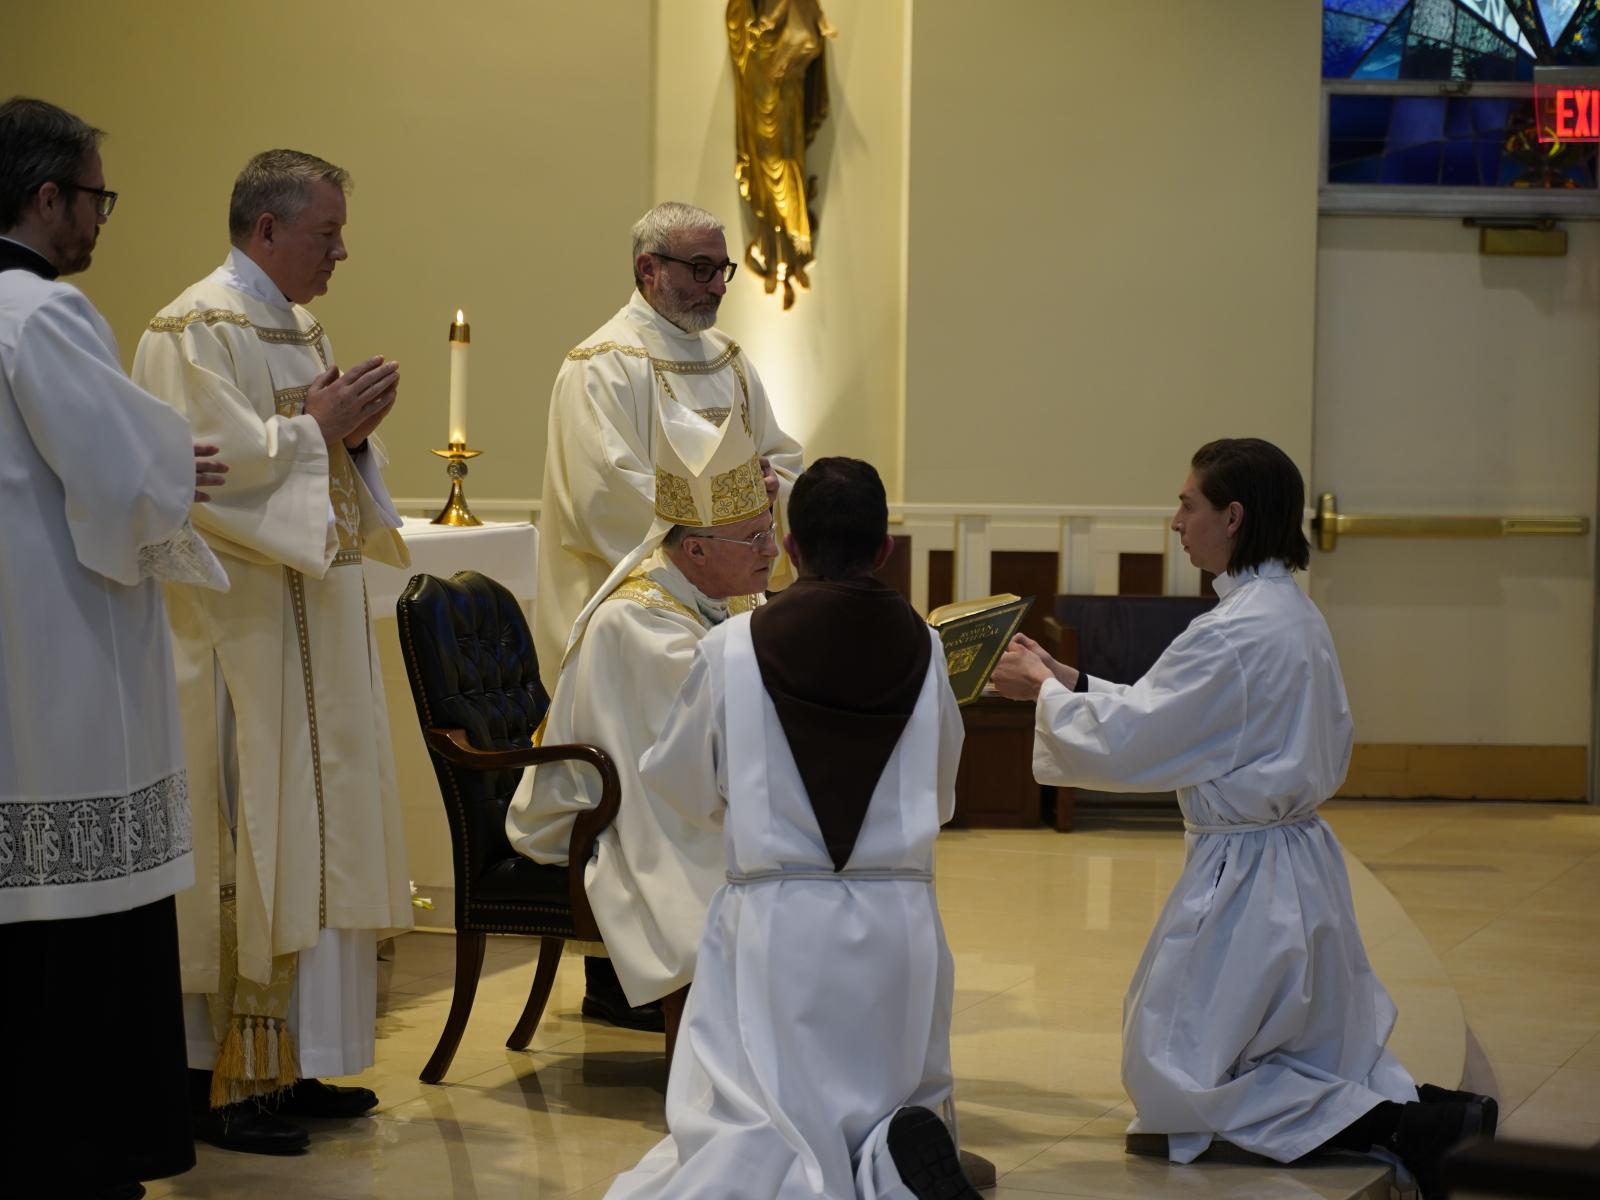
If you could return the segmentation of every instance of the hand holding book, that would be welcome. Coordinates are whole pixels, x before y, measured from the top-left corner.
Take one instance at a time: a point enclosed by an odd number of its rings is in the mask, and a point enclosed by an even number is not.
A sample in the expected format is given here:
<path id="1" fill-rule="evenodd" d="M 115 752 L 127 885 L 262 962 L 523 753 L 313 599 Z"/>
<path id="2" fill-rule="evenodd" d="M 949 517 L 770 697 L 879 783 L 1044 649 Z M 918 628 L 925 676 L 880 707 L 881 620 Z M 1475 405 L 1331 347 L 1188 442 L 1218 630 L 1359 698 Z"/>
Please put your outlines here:
<path id="1" fill-rule="evenodd" d="M 1070 690 L 1076 686 L 1079 671 L 1057 661 L 1036 642 L 1022 634 L 1017 634 L 1010 642 L 991 675 L 990 682 L 995 691 L 1009 699 L 1032 701 L 1036 699 L 1043 684 L 1053 677 Z"/>

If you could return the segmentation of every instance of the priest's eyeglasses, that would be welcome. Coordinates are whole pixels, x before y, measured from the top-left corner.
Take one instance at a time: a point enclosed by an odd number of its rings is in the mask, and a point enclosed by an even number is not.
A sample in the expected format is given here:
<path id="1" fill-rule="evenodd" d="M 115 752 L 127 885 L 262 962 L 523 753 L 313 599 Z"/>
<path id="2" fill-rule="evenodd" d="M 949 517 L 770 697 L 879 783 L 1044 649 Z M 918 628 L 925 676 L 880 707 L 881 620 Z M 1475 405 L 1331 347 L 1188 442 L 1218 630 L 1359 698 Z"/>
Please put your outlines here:
<path id="1" fill-rule="evenodd" d="M 115 191 L 74 183 L 69 185 L 73 190 L 88 193 L 96 197 L 96 211 L 99 217 L 103 219 L 109 218 L 115 207 L 118 199 L 119 193 Z"/>
<path id="2" fill-rule="evenodd" d="M 649 252 L 655 257 L 690 267 L 694 280 L 700 283 L 710 283 L 716 273 L 720 272 L 723 282 L 730 282 L 737 269 L 737 264 L 728 259 L 719 264 L 707 261 L 696 261 L 686 260 L 658 252 Z"/>
<path id="3" fill-rule="evenodd" d="M 686 534 L 683 536 L 728 542 L 742 545 L 757 551 L 776 546 L 775 526 L 770 526 L 751 537 L 744 539 L 739 539 L 707 534 Z"/>

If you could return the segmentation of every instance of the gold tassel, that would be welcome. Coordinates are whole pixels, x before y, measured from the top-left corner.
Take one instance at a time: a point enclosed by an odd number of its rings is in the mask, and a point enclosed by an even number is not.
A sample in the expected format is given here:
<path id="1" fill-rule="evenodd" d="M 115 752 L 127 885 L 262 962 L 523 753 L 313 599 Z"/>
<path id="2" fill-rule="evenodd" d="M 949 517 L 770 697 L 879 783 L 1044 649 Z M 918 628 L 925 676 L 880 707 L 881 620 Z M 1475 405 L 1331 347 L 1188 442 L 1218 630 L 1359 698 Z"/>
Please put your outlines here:
<path id="1" fill-rule="evenodd" d="M 241 1028 L 242 1018 L 235 1018 L 229 1022 L 227 1035 L 219 1049 L 218 1057 L 213 1069 L 209 1102 L 212 1108 L 223 1107 L 235 1101 L 233 1082 L 241 1077 L 245 1065 Z"/>
<path id="2" fill-rule="evenodd" d="M 269 1021 L 265 1018 L 256 1018 L 254 1033 L 254 1069 L 250 1078 L 258 1083 L 272 1079 L 276 1065 L 276 1055 L 269 1056 L 268 1034 L 267 1027 Z"/>
<path id="3" fill-rule="evenodd" d="M 299 1078 L 298 1050 L 294 1036 L 284 1022 L 278 1037 L 279 1058 L 277 1080 L 284 1087 L 292 1086 Z"/>

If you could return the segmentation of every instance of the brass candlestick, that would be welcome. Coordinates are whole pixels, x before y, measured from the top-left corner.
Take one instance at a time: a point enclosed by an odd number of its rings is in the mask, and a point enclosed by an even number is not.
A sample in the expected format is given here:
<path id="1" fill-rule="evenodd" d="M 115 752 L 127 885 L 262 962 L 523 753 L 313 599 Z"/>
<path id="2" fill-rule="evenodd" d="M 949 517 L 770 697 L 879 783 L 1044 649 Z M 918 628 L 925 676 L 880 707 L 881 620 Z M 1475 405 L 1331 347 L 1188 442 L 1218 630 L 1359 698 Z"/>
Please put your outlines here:
<path id="1" fill-rule="evenodd" d="M 462 480 L 469 472 L 465 461 L 478 456 L 483 452 L 467 448 L 464 443 L 451 442 L 447 449 L 432 449 L 431 453 L 448 460 L 447 473 L 451 481 L 451 489 L 444 506 L 431 523 L 440 525 L 464 527 L 478 526 L 483 523 L 470 512 L 464 493 Z"/>

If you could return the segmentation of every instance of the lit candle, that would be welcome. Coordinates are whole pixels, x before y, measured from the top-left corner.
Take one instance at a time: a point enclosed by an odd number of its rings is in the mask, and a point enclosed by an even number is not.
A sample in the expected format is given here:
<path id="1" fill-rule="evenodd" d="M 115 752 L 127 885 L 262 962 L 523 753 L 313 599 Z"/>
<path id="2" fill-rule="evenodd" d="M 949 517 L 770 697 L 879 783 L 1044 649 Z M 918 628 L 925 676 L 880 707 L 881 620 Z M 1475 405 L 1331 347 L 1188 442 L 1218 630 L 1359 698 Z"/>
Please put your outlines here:
<path id="1" fill-rule="evenodd" d="M 466 323 L 462 310 L 458 310 L 449 332 L 450 365 L 449 432 L 450 447 L 466 447 L 466 422 L 468 358 L 470 339 L 470 326 Z"/>

